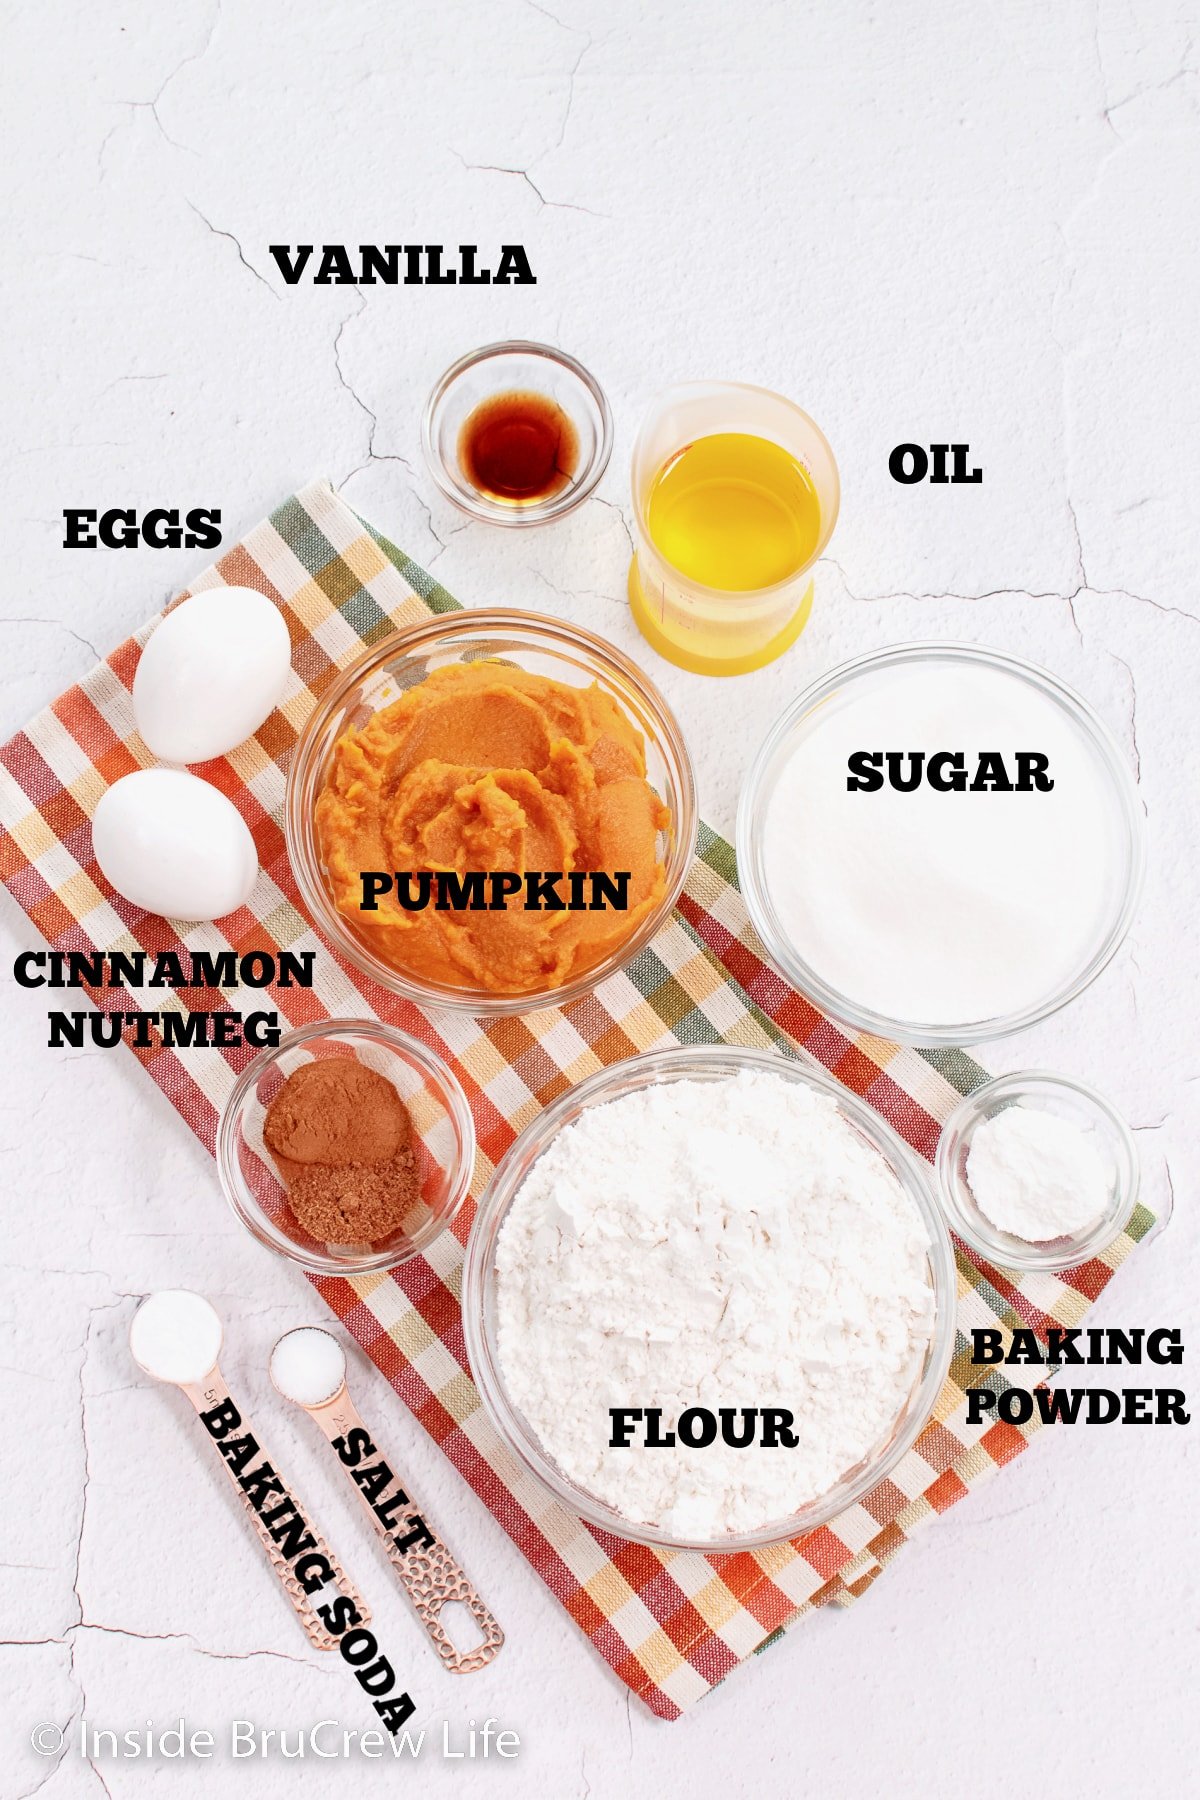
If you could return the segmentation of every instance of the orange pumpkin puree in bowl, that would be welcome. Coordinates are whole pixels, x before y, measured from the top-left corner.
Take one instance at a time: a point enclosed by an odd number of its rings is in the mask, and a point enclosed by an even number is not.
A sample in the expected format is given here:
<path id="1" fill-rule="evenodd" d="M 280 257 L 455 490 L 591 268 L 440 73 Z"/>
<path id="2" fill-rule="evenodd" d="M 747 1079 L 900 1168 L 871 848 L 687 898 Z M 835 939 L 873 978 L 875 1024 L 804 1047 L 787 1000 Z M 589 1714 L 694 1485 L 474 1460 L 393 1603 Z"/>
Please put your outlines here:
<path id="1" fill-rule="evenodd" d="M 317 836 L 334 904 L 378 958 L 412 978 L 490 993 L 517 994 L 552 991 L 606 957 L 634 932 L 665 892 L 665 871 L 657 843 L 671 815 L 647 781 L 643 735 L 598 684 L 579 689 L 501 662 L 482 661 L 437 669 L 360 727 L 350 727 L 335 743 L 325 784 L 316 804 Z M 524 892 L 511 895 L 499 911 L 404 910 L 394 892 L 380 894 L 375 911 L 363 911 L 363 872 L 422 873 L 629 873 L 626 909 L 526 910 Z"/>

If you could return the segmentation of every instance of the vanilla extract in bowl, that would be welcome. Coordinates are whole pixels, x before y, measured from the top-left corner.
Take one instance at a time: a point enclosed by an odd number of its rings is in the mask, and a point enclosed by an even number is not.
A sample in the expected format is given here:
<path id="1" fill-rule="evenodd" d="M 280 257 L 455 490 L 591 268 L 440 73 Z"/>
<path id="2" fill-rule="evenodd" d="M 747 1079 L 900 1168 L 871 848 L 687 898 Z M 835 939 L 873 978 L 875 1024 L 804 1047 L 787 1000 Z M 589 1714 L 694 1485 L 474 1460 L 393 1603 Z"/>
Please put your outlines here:
<path id="1" fill-rule="evenodd" d="M 484 345 L 460 358 L 445 371 L 429 395 L 422 420 L 422 443 L 430 474 L 443 497 L 478 521 L 511 528 L 526 528 L 562 518 L 592 494 L 607 468 L 613 441 L 612 411 L 598 382 L 579 361 L 552 346 L 520 339 Z"/>
<path id="2" fill-rule="evenodd" d="M 551 396 L 531 389 L 503 391 L 490 396 L 474 408 L 460 429 L 457 450 L 461 473 L 480 494 L 505 504 L 523 506 L 543 502 L 562 492 L 575 476 L 579 462 L 579 435 L 573 420 Z"/>

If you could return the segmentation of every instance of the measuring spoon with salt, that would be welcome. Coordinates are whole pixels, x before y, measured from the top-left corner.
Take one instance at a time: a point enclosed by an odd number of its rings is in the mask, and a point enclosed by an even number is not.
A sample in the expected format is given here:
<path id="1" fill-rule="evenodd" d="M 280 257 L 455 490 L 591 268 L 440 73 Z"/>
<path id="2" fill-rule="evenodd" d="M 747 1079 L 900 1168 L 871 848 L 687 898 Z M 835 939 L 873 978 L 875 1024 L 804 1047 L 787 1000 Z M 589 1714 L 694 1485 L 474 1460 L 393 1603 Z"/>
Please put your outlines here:
<path id="1" fill-rule="evenodd" d="M 148 1376 L 181 1387 L 202 1420 L 209 1442 L 219 1442 L 207 1420 L 218 1419 L 254 1447 L 251 1455 L 262 1455 L 262 1445 L 243 1410 L 234 1402 L 218 1365 L 224 1332 L 219 1315 L 206 1298 L 191 1290 L 160 1290 L 144 1299 L 130 1323 L 130 1348 L 135 1361 Z M 303 1554 L 287 1558 L 227 1459 L 218 1452 L 218 1458 L 268 1557 L 271 1566 L 313 1646 L 324 1651 L 338 1648 L 339 1641 L 321 1621 L 295 1569 L 296 1562 L 314 1561 L 314 1575 L 323 1559 L 338 1590 L 352 1602 L 366 1624 L 371 1612 L 322 1537 L 309 1526 L 274 1461 L 259 1467 L 276 1478 L 270 1485 L 270 1511 L 279 1510 L 300 1523 Z"/>
<path id="2" fill-rule="evenodd" d="M 503 1645 L 504 1633 L 447 1547 L 423 1518 L 389 1466 L 384 1462 L 348 1393 L 346 1353 L 332 1334 L 317 1326 L 291 1330 L 276 1341 L 270 1360 L 271 1379 L 281 1395 L 305 1410 L 323 1432 L 383 1544 L 390 1563 L 445 1668 L 454 1674 L 482 1670 Z M 483 1635 L 482 1642 L 467 1651 L 458 1650 L 441 1621 L 442 1609 L 451 1602 L 465 1606 Z M 371 1497 L 353 1472 L 370 1457 Z"/>

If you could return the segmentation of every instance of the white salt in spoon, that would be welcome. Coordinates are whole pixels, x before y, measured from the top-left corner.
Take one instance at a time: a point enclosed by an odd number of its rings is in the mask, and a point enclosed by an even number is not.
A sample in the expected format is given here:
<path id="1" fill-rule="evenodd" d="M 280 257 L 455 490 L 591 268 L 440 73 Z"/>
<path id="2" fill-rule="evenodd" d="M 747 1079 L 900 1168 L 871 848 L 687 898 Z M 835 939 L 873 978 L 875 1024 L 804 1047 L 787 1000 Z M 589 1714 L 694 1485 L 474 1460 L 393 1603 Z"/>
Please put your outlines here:
<path id="1" fill-rule="evenodd" d="M 244 1412 L 232 1397 L 218 1365 L 224 1332 L 219 1315 L 204 1296 L 183 1289 L 158 1291 L 145 1299 L 135 1314 L 130 1327 L 130 1348 L 135 1361 L 150 1377 L 179 1386 L 200 1415 L 231 1404 L 236 1410 L 238 1435 L 252 1435 L 262 1456 L 262 1444 Z M 333 1650 L 340 1643 L 319 1618 L 307 1593 L 225 1457 L 217 1456 L 268 1557 L 270 1564 L 314 1647 Z M 366 1623 L 371 1613 L 324 1540 L 309 1526 L 314 1543 L 305 1547 L 328 1562 L 336 1587 L 352 1601 Z M 292 1492 L 273 1458 L 270 1465 L 290 1496 Z M 283 1503 L 284 1496 L 272 1494 L 271 1508 Z M 205 1437 L 215 1443 L 206 1426 Z"/>
<path id="2" fill-rule="evenodd" d="M 445 1667 L 452 1673 L 476 1672 L 489 1664 L 504 1642 L 502 1630 L 447 1547 L 430 1528 L 376 1448 L 347 1392 L 345 1351 L 329 1331 L 310 1326 L 286 1333 L 276 1342 L 269 1365 L 272 1380 L 280 1394 L 305 1410 L 321 1429 L 364 1508 L 419 1619 Z M 441 1610 L 451 1602 L 465 1605 L 483 1635 L 483 1641 L 467 1652 L 458 1651 L 441 1621 Z M 365 1463 L 379 1472 L 370 1497 L 352 1472 Z"/>

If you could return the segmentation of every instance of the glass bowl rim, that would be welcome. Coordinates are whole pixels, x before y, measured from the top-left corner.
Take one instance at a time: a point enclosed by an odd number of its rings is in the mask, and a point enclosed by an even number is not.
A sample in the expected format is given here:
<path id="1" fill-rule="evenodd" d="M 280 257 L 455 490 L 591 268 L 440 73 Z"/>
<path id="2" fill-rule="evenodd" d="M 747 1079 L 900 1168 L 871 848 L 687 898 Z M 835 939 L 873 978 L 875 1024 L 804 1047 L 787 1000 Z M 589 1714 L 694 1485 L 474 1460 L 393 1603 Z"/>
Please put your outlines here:
<path id="1" fill-rule="evenodd" d="M 421 417 L 421 440 L 427 468 L 441 495 L 462 512 L 477 521 L 517 529 L 552 522 L 575 509 L 592 494 L 608 468 L 614 443 L 614 423 L 610 404 L 602 387 L 586 366 L 572 355 L 551 345 L 533 340 L 512 339 L 490 342 L 464 354 L 447 367 L 430 390 Z M 596 450 L 581 479 L 543 500 L 526 506 L 512 506 L 459 486 L 448 475 L 436 443 L 434 426 L 440 409 L 457 381 L 473 367 L 511 355 L 534 357 L 555 365 L 572 375 L 592 399 L 599 417 Z"/>
<path id="2" fill-rule="evenodd" d="M 952 1232 L 993 1265 L 1023 1272 L 1056 1272 L 1076 1268 L 1106 1250 L 1127 1226 L 1137 1203 L 1140 1186 L 1140 1158 L 1131 1129 L 1117 1108 L 1091 1085 L 1050 1070 L 1026 1069 L 994 1076 L 966 1095 L 948 1116 L 940 1133 L 934 1165 L 939 1197 Z M 1111 1205 L 1093 1226 L 1072 1236 L 1072 1247 L 1064 1251 L 1022 1240 L 991 1225 L 976 1202 L 971 1212 L 963 1205 L 957 1155 L 968 1135 L 994 1113 L 997 1101 L 1018 1101 L 1048 1088 L 1082 1101 L 1110 1126 L 1117 1143 L 1117 1193 Z"/>
<path id="3" fill-rule="evenodd" d="M 266 1047 L 240 1072 L 220 1111 L 215 1150 L 221 1189 L 234 1216 L 255 1240 L 273 1253 L 312 1274 L 351 1276 L 387 1272 L 421 1254 L 453 1223 L 468 1196 L 473 1175 L 477 1144 L 473 1115 L 461 1084 L 440 1054 L 410 1034 L 382 1021 L 343 1017 L 315 1022 L 284 1033 L 276 1045 Z M 450 1197 L 445 1209 L 413 1238 L 404 1251 L 382 1250 L 351 1259 L 306 1252 L 266 1221 L 243 1176 L 238 1153 L 242 1119 L 248 1099 L 261 1075 L 288 1052 L 319 1040 L 343 1040 L 351 1035 L 379 1040 L 422 1074 L 437 1091 L 453 1124 L 459 1149 L 456 1162 L 446 1169 Z"/>
<path id="4" fill-rule="evenodd" d="M 735 831 L 737 865 L 747 912 L 773 966 L 836 1021 L 866 1034 L 912 1047 L 958 1047 L 1002 1039 L 1043 1021 L 1068 1005 L 1093 983 L 1113 959 L 1128 933 L 1141 895 L 1146 863 L 1146 831 L 1136 778 L 1103 719 L 1082 695 L 1042 666 L 984 645 L 955 640 L 919 640 L 880 648 L 846 660 L 807 685 L 773 722 L 754 758 L 740 794 Z M 1098 948 L 1072 980 L 1055 993 L 1018 1011 L 985 1020 L 950 1023 L 899 1020 L 845 996 L 812 969 L 773 926 L 757 852 L 770 790 L 765 787 L 771 762 L 792 728 L 837 689 L 875 671 L 906 663 L 933 663 L 965 661 L 1011 674 L 1049 697 L 1091 745 L 1109 777 L 1124 830 L 1127 856 L 1121 901 Z"/>
<path id="5" fill-rule="evenodd" d="M 286 780 L 284 804 L 285 841 L 290 868 L 308 917 L 321 938 L 383 988 L 418 1005 L 483 1017 L 517 1016 L 545 1008 L 570 1004 L 622 969 L 647 946 L 671 916 L 691 868 L 699 825 L 695 777 L 689 751 L 674 712 L 653 682 L 624 652 L 589 630 L 545 614 L 509 608 L 459 608 L 397 629 L 363 651 L 314 705 L 292 749 Z M 433 988 L 392 969 L 359 942 L 330 900 L 318 876 L 313 809 L 301 806 L 310 763 L 325 727 L 368 673 L 395 654 L 407 655 L 440 638 L 523 630 L 546 640 L 545 651 L 582 651 L 630 685 L 654 726 L 678 789 L 671 823 L 673 839 L 665 858 L 666 884 L 662 900 L 624 944 L 570 982 L 543 992 L 495 995 L 468 989 Z"/>
<path id="6" fill-rule="evenodd" d="M 674 1047 L 632 1056 L 601 1068 L 561 1094 L 530 1122 L 502 1157 L 478 1200 L 464 1255 L 461 1312 L 469 1366 L 487 1416 L 510 1452 L 560 1503 L 602 1531 L 661 1549 L 716 1555 L 763 1547 L 801 1538 L 856 1503 L 895 1468 L 933 1417 L 949 1371 L 957 1326 L 957 1278 L 952 1242 L 930 1178 L 917 1156 L 879 1114 L 805 1054 L 719 1044 Z M 656 1526 L 628 1520 L 558 1471 L 507 1397 L 484 1297 L 494 1274 L 495 1247 L 502 1224 L 530 1168 L 569 1117 L 612 1096 L 609 1089 L 633 1090 L 670 1078 L 672 1069 L 683 1079 L 707 1068 L 719 1073 L 755 1067 L 810 1086 L 835 1098 L 851 1123 L 889 1165 L 918 1210 L 929 1236 L 928 1258 L 934 1301 L 934 1317 L 922 1370 L 896 1418 L 904 1423 L 887 1446 L 798 1512 L 752 1531 L 686 1541 Z"/>

